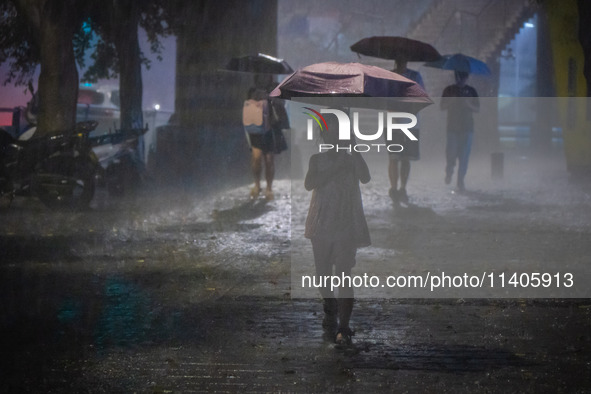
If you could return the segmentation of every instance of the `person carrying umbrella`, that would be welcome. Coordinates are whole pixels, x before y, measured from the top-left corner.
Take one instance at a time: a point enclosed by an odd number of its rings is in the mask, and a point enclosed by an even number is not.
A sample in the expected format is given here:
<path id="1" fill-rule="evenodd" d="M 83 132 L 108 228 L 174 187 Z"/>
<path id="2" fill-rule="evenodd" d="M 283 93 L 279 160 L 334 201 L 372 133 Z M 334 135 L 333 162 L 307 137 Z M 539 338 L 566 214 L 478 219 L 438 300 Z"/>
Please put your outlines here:
<path id="1" fill-rule="evenodd" d="M 464 180 L 467 170 L 473 135 L 474 126 L 473 113 L 479 112 L 479 101 L 477 92 L 473 87 L 466 84 L 469 73 L 464 71 L 454 71 L 456 83 L 446 87 L 443 92 L 440 108 L 447 111 L 446 167 L 445 172 L 445 184 L 451 183 L 455 165 L 458 161 L 457 184 L 457 189 L 462 193 L 465 189 L 465 185 Z"/>
<path id="2" fill-rule="evenodd" d="M 401 203 L 408 204 L 408 197 L 406 187 L 410 174 L 410 160 L 419 160 L 420 156 L 419 145 L 419 141 L 412 141 L 402 134 L 399 133 L 394 135 L 392 143 L 401 145 L 405 148 L 400 152 L 389 152 L 388 174 L 390 182 L 389 196 L 395 204 Z M 392 71 L 414 81 L 424 89 L 425 88 L 421 74 L 417 71 L 407 68 L 408 59 L 404 53 L 399 53 L 395 60 L 395 67 Z M 419 128 L 413 128 L 412 133 L 419 139 Z M 398 183 L 400 183 L 400 187 L 398 189 Z"/>
<path id="3" fill-rule="evenodd" d="M 250 89 L 243 107 L 243 124 L 251 151 L 251 167 L 255 183 L 250 192 L 250 198 L 257 199 L 261 191 L 261 178 L 264 163 L 266 186 L 264 197 L 269 201 L 274 199 L 272 187 L 275 172 L 274 155 L 280 153 L 287 148 L 281 129 L 289 127 L 289 121 L 282 102 L 276 99 L 270 99 L 268 93 L 273 87 L 274 83 L 270 74 L 256 74 L 255 79 L 255 86 Z"/>
<path id="4" fill-rule="evenodd" d="M 326 104 L 333 103 L 338 109 L 318 121 L 323 142 L 334 147 L 311 156 L 304 184 L 306 190 L 313 192 L 306 220 L 304 236 L 311 240 L 317 277 L 324 278 L 332 276 L 349 277 L 356 262 L 356 249 L 372 244 L 363 208 L 360 184 L 369 182 L 371 177 L 366 163 L 358 151 L 349 147 L 357 143 L 354 136 L 340 138 L 340 121 L 335 115 L 338 110 L 344 115 L 345 110 L 334 100 L 338 98 L 355 99 L 355 104 L 361 108 L 376 109 L 378 104 L 375 98 L 397 98 L 387 103 L 402 110 L 416 113 L 433 103 L 424 90 L 416 83 L 395 73 L 378 67 L 354 63 L 327 62 L 310 65 L 300 69 L 283 81 L 271 92 L 270 96 Z M 353 305 L 354 289 L 343 280 L 337 288 L 338 294 L 326 285 L 318 287 L 324 302 L 323 327 L 339 345 L 350 345 L 353 333 L 349 326 Z"/>
<path id="5" fill-rule="evenodd" d="M 486 76 L 491 75 L 491 71 L 484 61 L 459 53 L 442 56 L 439 60 L 426 63 L 425 66 L 447 70 L 453 70 L 456 83 L 448 86 L 443 90 L 440 108 L 447 111 L 446 167 L 445 174 L 445 184 L 451 183 L 456 161 L 458 162 L 457 188 L 462 193 L 465 189 L 464 179 L 467 172 L 468 162 L 471 149 L 474 127 L 473 114 L 479 111 L 479 101 L 477 91 L 472 87 L 466 84 L 469 74 L 476 74 Z"/>
<path id="6" fill-rule="evenodd" d="M 371 178 L 367 165 L 360 153 L 353 150 L 350 155 L 345 150 L 331 149 L 324 152 L 315 154 L 310 157 L 309 166 L 304 185 L 307 191 L 313 191 L 305 227 L 305 237 L 310 239 L 312 244 L 316 274 L 320 278 L 331 276 L 349 277 L 356 262 L 355 258 L 357 248 L 371 245 L 369 232 L 363 208 L 359 182 L 366 184 Z M 338 287 L 336 295 L 327 285 L 319 288 L 324 304 L 324 317 L 322 325 L 327 334 L 333 337 L 336 345 L 350 345 L 353 332 L 348 325 L 352 314 L 354 290 L 350 283 Z M 327 119 L 327 127 L 321 134 L 324 143 L 339 147 L 338 124 L 330 115 Z"/>
<path id="7" fill-rule="evenodd" d="M 243 122 L 251 152 L 251 170 L 253 174 L 255 183 L 250 192 L 250 197 L 254 199 L 258 198 L 261 190 L 261 181 L 263 166 L 264 162 L 266 184 L 265 197 L 268 201 L 273 199 L 272 185 L 274 178 L 274 142 L 269 117 L 270 108 L 269 107 L 268 92 L 272 84 L 272 76 L 269 74 L 256 74 L 254 80 L 256 85 L 249 90 L 243 109 Z"/>
<path id="8" fill-rule="evenodd" d="M 276 100 L 269 99 L 268 94 L 274 87 L 273 74 L 289 74 L 294 71 L 284 60 L 261 53 L 257 54 L 231 58 L 225 67 L 226 70 L 254 74 L 254 86 L 249 91 L 243 106 L 243 124 L 246 134 L 247 141 L 251 150 L 251 170 L 254 176 L 255 186 L 249 191 L 252 199 L 258 198 L 261 191 L 261 179 L 264 162 L 266 184 L 265 197 L 268 201 L 274 199 L 272 188 L 275 172 L 274 155 L 288 148 L 286 147 L 281 129 L 289 127 L 289 121 L 282 103 Z"/>
<path id="9" fill-rule="evenodd" d="M 428 43 L 403 37 L 393 36 L 373 36 L 361 40 L 351 46 L 351 50 L 356 53 L 395 61 L 395 67 L 393 71 L 417 83 L 424 89 L 424 83 L 419 72 L 407 68 L 407 62 L 412 61 L 421 62 L 438 60 L 442 57 L 437 50 Z M 419 142 L 410 140 L 403 135 L 398 135 L 392 143 L 403 145 L 404 149 L 400 152 L 389 152 L 388 173 L 390 184 L 389 195 L 395 204 L 401 203 L 408 204 L 408 198 L 406 187 L 410 174 L 410 161 L 420 159 Z M 418 128 L 414 128 L 412 132 L 417 138 L 419 132 Z"/>

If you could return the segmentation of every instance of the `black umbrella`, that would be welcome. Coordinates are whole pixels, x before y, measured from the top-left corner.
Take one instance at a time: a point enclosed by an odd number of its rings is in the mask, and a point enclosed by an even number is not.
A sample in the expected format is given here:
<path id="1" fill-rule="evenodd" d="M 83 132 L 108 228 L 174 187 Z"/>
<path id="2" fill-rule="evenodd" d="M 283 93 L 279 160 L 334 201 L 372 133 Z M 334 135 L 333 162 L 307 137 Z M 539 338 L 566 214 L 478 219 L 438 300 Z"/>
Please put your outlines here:
<path id="1" fill-rule="evenodd" d="M 251 55 L 231 58 L 225 67 L 226 70 L 262 74 L 289 74 L 293 73 L 293 69 L 283 59 L 279 59 L 269 55 L 259 53 L 256 55 Z"/>
<path id="2" fill-rule="evenodd" d="M 375 36 L 362 39 L 349 48 L 354 52 L 368 56 L 394 60 L 403 58 L 409 61 L 433 61 L 438 60 L 441 56 L 437 50 L 429 44 L 417 40 L 409 39 L 404 37 L 390 36 Z"/>

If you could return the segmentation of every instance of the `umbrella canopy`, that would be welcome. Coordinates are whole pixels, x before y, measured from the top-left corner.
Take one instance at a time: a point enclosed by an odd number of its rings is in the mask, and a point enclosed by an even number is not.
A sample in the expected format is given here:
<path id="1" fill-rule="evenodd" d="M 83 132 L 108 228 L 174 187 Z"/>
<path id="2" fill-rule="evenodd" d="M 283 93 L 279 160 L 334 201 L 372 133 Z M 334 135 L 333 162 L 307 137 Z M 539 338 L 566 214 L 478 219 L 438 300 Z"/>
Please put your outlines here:
<path id="1" fill-rule="evenodd" d="M 226 70 L 244 72 L 264 74 L 289 74 L 293 73 L 293 69 L 283 59 L 279 59 L 269 55 L 259 53 L 256 55 L 251 55 L 231 58 L 225 67 Z"/>
<path id="2" fill-rule="evenodd" d="M 426 92 L 417 83 L 398 74 L 378 67 L 354 63 L 344 63 L 328 62 L 315 64 L 300 69 L 288 77 L 271 92 L 270 96 L 288 99 L 295 97 L 393 97 L 402 98 L 417 102 L 432 103 Z"/>
<path id="3" fill-rule="evenodd" d="M 449 55 L 445 55 L 439 60 L 433 62 L 425 63 L 425 66 L 430 67 L 456 71 L 465 72 L 472 74 L 486 75 L 490 75 L 491 71 L 485 63 L 475 58 L 459 53 L 457 54 Z"/>
<path id="4" fill-rule="evenodd" d="M 429 44 L 416 40 L 409 39 L 404 37 L 390 36 L 375 36 L 362 39 L 349 48 L 354 52 L 368 56 L 394 60 L 403 58 L 409 61 L 434 61 L 442 58 L 437 50 Z"/>

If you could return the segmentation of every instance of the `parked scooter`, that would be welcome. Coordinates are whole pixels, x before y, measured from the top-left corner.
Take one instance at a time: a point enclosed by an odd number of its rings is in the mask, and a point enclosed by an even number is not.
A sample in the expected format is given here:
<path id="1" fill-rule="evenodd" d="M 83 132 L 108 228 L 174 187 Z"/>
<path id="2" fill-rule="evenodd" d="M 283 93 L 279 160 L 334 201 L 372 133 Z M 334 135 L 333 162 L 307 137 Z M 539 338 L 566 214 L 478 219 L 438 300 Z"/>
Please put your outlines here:
<path id="1" fill-rule="evenodd" d="M 94 121 L 79 122 L 75 129 L 58 135 L 44 136 L 36 136 L 34 132 L 30 133 L 28 140 L 16 140 L 7 131 L 0 129 L 0 198 L 10 203 L 15 195 L 37 196 L 43 203 L 52 208 L 87 208 L 94 195 L 95 187 L 95 175 L 98 167 L 98 161 L 91 147 L 88 135 L 98 124 Z"/>
<path id="2" fill-rule="evenodd" d="M 115 133 L 111 133 L 96 137 L 91 138 L 92 149 L 96 155 L 100 164 L 98 176 L 100 186 L 106 186 L 110 196 L 120 197 L 134 190 L 139 186 L 144 170 L 144 166 L 143 161 L 138 151 L 138 144 L 142 135 L 146 133 L 148 128 L 141 129 L 121 130 Z"/>

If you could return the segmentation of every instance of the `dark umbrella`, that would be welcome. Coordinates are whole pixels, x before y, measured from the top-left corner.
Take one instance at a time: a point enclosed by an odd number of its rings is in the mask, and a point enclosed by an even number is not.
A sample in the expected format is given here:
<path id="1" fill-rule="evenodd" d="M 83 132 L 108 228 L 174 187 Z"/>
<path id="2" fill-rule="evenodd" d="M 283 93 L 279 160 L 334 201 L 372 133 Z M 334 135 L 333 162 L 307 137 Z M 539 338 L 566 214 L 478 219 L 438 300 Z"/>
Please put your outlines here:
<path id="1" fill-rule="evenodd" d="M 263 74 L 288 74 L 293 73 L 293 69 L 283 59 L 279 59 L 269 55 L 260 53 L 258 54 L 231 58 L 225 67 L 226 70 L 244 72 Z"/>
<path id="2" fill-rule="evenodd" d="M 409 39 L 404 37 L 388 36 L 375 36 L 362 39 L 349 48 L 354 52 L 368 56 L 394 60 L 403 58 L 409 61 L 434 61 L 442 58 L 437 50 L 429 44 L 417 40 Z"/>
<path id="3" fill-rule="evenodd" d="M 491 71 L 485 63 L 475 58 L 459 53 L 458 54 L 448 55 L 444 55 L 440 60 L 432 62 L 425 63 L 425 66 L 430 67 L 456 71 L 465 72 L 472 74 L 486 75 L 490 75 Z"/>

